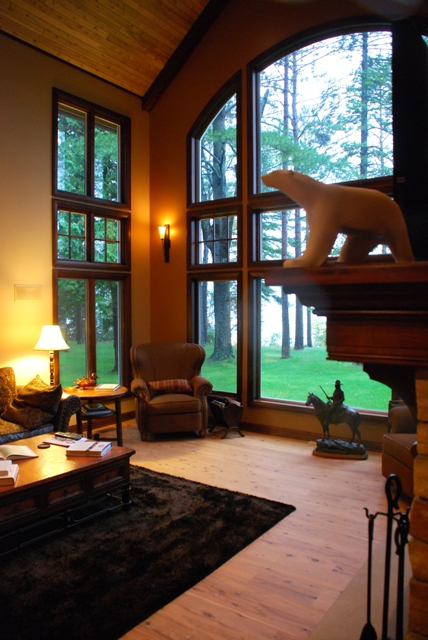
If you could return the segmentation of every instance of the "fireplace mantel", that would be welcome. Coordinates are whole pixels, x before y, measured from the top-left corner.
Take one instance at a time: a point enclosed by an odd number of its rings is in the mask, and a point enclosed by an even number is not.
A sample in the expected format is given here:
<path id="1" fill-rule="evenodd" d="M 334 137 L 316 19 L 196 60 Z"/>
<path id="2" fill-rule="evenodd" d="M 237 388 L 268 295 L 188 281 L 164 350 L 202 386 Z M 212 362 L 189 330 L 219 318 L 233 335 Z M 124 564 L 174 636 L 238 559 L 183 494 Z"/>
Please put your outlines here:
<path id="1" fill-rule="evenodd" d="M 295 293 L 303 305 L 314 308 L 314 314 L 327 317 L 327 351 L 329 359 L 362 363 L 369 376 L 389 386 L 397 392 L 416 415 L 415 378 L 415 368 L 428 366 L 428 261 L 409 264 L 381 264 L 350 266 L 333 265 L 316 268 L 278 268 L 269 270 L 264 278 L 268 285 L 283 286 L 285 293 Z"/>

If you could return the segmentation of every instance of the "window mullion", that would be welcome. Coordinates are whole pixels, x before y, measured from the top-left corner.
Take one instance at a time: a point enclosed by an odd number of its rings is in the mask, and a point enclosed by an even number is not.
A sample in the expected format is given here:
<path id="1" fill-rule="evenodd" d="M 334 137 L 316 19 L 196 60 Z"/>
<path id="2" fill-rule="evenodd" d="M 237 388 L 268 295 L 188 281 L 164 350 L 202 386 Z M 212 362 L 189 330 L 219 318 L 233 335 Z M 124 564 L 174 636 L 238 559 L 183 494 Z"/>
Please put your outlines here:
<path id="1" fill-rule="evenodd" d="M 87 164 L 86 169 L 87 190 L 86 191 L 87 195 L 93 198 L 95 197 L 94 188 L 95 179 L 94 176 L 94 157 L 95 153 L 94 149 L 95 145 L 95 118 L 93 112 L 89 110 L 87 120 L 86 153 Z"/>
<path id="2" fill-rule="evenodd" d="M 87 258 L 88 262 L 93 263 L 94 261 L 94 216 L 88 213 L 86 217 L 86 222 L 87 244 Z"/>
<path id="3" fill-rule="evenodd" d="M 87 306 L 86 313 L 87 320 L 86 329 L 87 334 L 86 338 L 87 346 L 87 373 L 96 373 L 96 331 L 95 288 L 95 279 L 89 278 L 86 283 L 87 291 L 86 302 Z"/>

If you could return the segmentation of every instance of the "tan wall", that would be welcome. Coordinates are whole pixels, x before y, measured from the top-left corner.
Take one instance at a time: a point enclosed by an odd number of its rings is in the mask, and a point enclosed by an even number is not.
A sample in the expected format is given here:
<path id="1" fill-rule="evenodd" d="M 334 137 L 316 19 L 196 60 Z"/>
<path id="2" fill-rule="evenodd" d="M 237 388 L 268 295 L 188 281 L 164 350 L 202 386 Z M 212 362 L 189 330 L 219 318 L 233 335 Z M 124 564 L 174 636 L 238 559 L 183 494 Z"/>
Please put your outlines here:
<path id="1" fill-rule="evenodd" d="M 150 115 L 151 157 L 151 279 L 151 341 L 187 340 L 186 259 L 186 136 L 198 116 L 213 96 L 232 75 L 242 71 L 243 95 L 246 95 L 246 64 L 270 47 L 287 37 L 318 24 L 361 13 L 361 6 L 352 3 L 325 1 L 306 3 L 261 2 L 257 0 L 232 0 L 215 23 Z M 321 438 L 320 428 L 311 411 L 307 414 L 256 408 L 246 408 L 243 417 L 245 422 L 262 425 L 270 425 L 276 433 L 285 430 L 303 432 L 308 429 Z M 172 226 L 172 245 L 169 265 L 164 263 L 156 226 L 169 222 Z M 379 442 L 385 427 L 384 423 L 364 423 L 364 436 Z M 244 213 L 247 189 L 246 144 L 246 108 L 243 104 L 244 160 L 243 175 Z M 244 309 L 247 299 L 247 279 L 244 266 Z M 244 371 L 247 365 L 247 350 L 244 343 L 243 361 Z M 247 314 L 244 310 L 244 337 L 247 334 Z M 245 405 L 246 391 L 245 381 L 242 400 Z M 244 245 L 244 265 L 248 256 Z"/>
<path id="2" fill-rule="evenodd" d="M 33 351 L 42 325 L 52 323 L 52 249 L 51 245 L 52 189 L 52 88 L 56 87 L 132 118 L 132 233 L 133 341 L 149 340 L 149 270 L 149 115 L 142 111 L 140 99 L 0 34 L 0 237 L 1 241 L 0 264 L 0 366 L 14 366 L 18 384 L 26 384 L 37 372 L 48 382 L 48 354 Z M 29 284 L 42 286 L 42 300 L 14 301 L 14 284 Z"/>

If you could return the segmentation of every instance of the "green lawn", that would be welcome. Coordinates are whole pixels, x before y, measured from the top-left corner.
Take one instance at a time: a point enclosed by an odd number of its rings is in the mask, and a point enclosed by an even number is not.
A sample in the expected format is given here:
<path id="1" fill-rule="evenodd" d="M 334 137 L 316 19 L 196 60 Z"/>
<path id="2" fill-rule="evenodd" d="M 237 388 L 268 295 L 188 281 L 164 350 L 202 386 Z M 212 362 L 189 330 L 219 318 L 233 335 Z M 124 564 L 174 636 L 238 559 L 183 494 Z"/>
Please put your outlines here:
<path id="1" fill-rule="evenodd" d="M 290 359 L 280 359 L 280 347 L 270 346 L 262 348 L 262 397 L 305 402 L 309 392 L 313 392 L 324 400 L 325 396 L 320 388 L 320 384 L 330 396 L 333 392 L 335 380 L 340 378 L 345 395 L 345 403 L 352 407 L 387 411 L 391 392 L 390 388 L 370 379 L 359 364 L 326 360 L 326 352 L 324 347 L 315 347 L 297 351 L 292 350 Z M 207 356 L 201 373 L 212 382 L 214 391 L 236 393 L 237 365 L 236 359 L 219 362 L 214 362 L 209 359 L 213 347 L 206 347 Z M 77 378 L 86 374 L 84 346 L 70 343 L 70 351 L 60 352 L 61 382 L 63 386 L 72 385 Z M 112 372 L 113 362 L 113 350 L 112 343 L 100 343 L 98 353 L 98 382 L 118 382 L 117 372 Z"/>
<path id="2" fill-rule="evenodd" d="M 73 385 L 76 379 L 86 375 L 85 350 L 85 345 L 71 341 L 67 341 L 70 347 L 70 351 L 60 351 L 60 375 L 61 383 L 64 387 Z M 112 371 L 114 364 L 113 342 L 103 342 L 97 344 L 97 367 L 98 383 L 115 383 L 119 382 L 117 372 Z"/>
<path id="3" fill-rule="evenodd" d="M 363 370 L 361 365 L 351 363 L 326 360 L 326 352 L 324 347 L 314 347 L 292 352 L 289 359 L 280 359 L 280 347 L 262 347 L 262 397 L 300 401 L 305 402 L 309 392 L 313 392 L 324 400 L 325 397 L 320 384 L 330 396 L 333 392 L 335 380 L 340 378 L 345 395 L 345 403 L 352 407 L 387 411 L 391 392 L 390 388 L 377 382 L 371 380 Z M 207 355 L 203 368 L 203 375 L 211 381 L 215 390 L 236 392 L 236 359 L 223 362 L 213 362 L 208 359 L 212 349 L 206 347 Z"/>

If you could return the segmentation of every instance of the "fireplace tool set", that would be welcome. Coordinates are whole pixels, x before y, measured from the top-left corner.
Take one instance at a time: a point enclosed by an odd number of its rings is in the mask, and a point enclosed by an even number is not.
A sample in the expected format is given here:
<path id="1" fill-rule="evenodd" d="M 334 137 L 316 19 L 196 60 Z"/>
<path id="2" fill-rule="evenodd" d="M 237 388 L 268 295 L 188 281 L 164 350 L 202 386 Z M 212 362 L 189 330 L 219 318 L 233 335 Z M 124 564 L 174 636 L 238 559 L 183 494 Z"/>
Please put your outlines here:
<path id="1" fill-rule="evenodd" d="M 367 598 L 367 621 L 361 633 L 360 640 L 377 640 L 378 636 L 371 620 L 371 590 L 372 554 L 374 523 L 375 518 L 380 515 L 387 517 L 387 523 L 385 565 L 381 640 L 392 640 L 388 633 L 389 594 L 390 590 L 391 555 L 393 527 L 394 521 L 396 525 L 394 538 L 398 560 L 397 595 L 396 618 L 396 640 L 403 640 L 403 617 L 404 595 L 405 549 L 408 540 L 409 524 L 409 506 L 405 512 L 396 511 L 400 508 L 398 503 L 402 489 L 400 478 L 396 474 L 391 474 L 386 481 L 385 488 L 388 505 L 387 513 L 378 512 L 371 515 L 366 507 L 365 509 L 368 520 L 368 575 Z"/>

